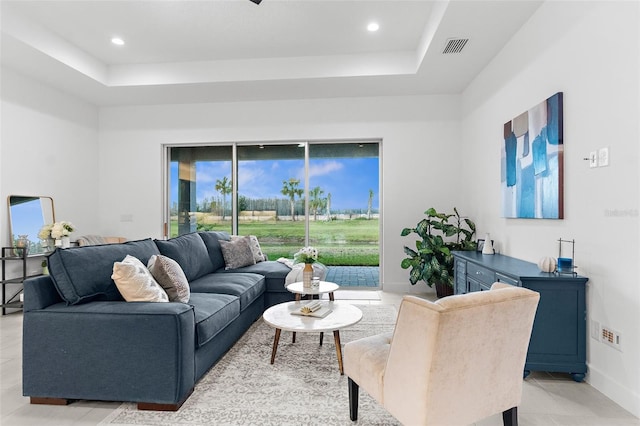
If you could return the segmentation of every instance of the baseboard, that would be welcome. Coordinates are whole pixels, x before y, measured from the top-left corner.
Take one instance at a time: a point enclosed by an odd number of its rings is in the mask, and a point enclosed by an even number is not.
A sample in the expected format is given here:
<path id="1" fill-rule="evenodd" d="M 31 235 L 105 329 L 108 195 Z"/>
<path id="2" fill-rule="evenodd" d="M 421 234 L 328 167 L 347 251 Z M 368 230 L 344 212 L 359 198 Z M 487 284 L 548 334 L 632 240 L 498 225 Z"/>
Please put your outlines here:
<path id="1" fill-rule="evenodd" d="M 609 377 L 593 366 L 589 365 L 588 375 L 586 380 L 590 385 L 609 398 L 636 417 L 640 417 L 640 395 Z"/>
<path id="2" fill-rule="evenodd" d="M 382 283 L 381 289 L 386 292 L 404 294 L 418 294 L 433 293 L 435 296 L 435 289 L 429 287 L 422 282 L 420 282 L 415 285 L 411 285 L 408 283 Z"/>

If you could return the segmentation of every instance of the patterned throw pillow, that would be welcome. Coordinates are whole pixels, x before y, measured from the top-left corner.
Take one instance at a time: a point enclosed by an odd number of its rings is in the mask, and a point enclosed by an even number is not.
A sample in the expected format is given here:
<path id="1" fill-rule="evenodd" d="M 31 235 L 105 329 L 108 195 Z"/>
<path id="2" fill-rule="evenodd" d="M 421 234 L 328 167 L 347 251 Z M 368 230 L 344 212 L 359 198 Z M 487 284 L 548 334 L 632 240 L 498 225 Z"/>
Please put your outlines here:
<path id="1" fill-rule="evenodd" d="M 262 251 L 259 242 L 256 236 L 250 234 L 248 237 L 250 241 L 250 247 L 254 257 L 255 263 L 259 263 L 260 262 L 268 260 L 266 256 Z M 235 235 L 230 236 L 231 241 L 233 241 L 242 238 L 246 238 L 246 237 Z"/>
<path id="2" fill-rule="evenodd" d="M 142 301 L 151 302 L 168 302 L 168 298 L 167 294 L 155 280 L 145 265 L 140 260 L 133 256 L 128 255 L 120 262 L 115 262 L 113 266 L 113 273 L 111 277 L 114 281 L 119 291 L 127 302 L 138 302 Z"/>
<path id="3" fill-rule="evenodd" d="M 190 289 L 188 281 L 181 267 L 175 260 L 163 255 L 154 255 L 149 259 L 148 268 L 154 278 L 167 294 L 170 302 L 176 302 L 187 303 L 190 298 Z"/>
<path id="4" fill-rule="evenodd" d="M 248 236 L 235 239 L 234 241 L 227 241 L 219 240 L 225 262 L 225 269 L 233 269 L 256 264 L 250 243 L 250 239 Z"/>

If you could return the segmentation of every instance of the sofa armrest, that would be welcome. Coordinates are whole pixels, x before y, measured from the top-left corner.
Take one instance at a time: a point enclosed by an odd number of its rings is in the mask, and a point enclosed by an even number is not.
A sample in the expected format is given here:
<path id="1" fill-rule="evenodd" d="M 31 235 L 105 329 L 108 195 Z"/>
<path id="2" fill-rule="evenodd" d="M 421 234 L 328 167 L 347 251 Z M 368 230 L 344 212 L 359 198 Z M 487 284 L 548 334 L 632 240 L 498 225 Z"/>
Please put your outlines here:
<path id="1" fill-rule="evenodd" d="M 53 281 L 49 275 L 44 275 L 25 280 L 23 284 L 24 302 L 23 309 L 25 313 L 32 310 L 43 309 L 49 306 L 63 301 L 54 285 Z"/>
<path id="2" fill-rule="evenodd" d="M 61 303 L 42 309 L 25 311 L 23 323 L 23 392 L 25 396 L 54 398 L 143 402 L 166 404 L 180 403 L 189 395 L 195 384 L 194 354 L 195 350 L 195 319 L 192 306 L 180 303 L 116 302 L 92 302 L 84 304 L 68 306 Z"/>

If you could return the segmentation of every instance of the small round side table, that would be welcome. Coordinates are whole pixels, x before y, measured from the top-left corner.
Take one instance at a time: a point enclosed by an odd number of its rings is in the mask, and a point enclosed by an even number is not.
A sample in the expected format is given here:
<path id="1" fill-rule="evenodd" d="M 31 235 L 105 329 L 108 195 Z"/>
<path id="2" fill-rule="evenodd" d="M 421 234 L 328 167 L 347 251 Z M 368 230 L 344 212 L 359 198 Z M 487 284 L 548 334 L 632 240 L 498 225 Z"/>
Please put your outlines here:
<path id="1" fill-rule="evenodd" d="M 328 293 L 330 301 L 334 302 L 334 291 L 340 288 L 336 283 L 324 281 L 321 280 L 318 287 L 304 287 L 302 282 L 295 282 L 286 286 L 287 290 L 295 294 L 295 300 L 300 302 L 302 295 L 310 295 L 313 300 L 313 295 L 318 295 L 319 299 L 322 294 Z M 292 343 L 295 343 L 296 339 L 296 332 L 293 330 L 292 337 Z M 320 332 L 320 346 L 323 342 L 324 333 Z"/>
<path id="2" fill-rule="evenodd" d="M 320 281 L 319 285 L 318 287 L 304 288 L 303 286 L 303 282 L 297 282 L 290 284 L 286 286 L 287 290 L 293 293 L 295 293 L 296 301 L 300 300 L 302 295 L 309 295 L 313 296 L 328 293 L 330 301 L 334 301 L 334 292 L 340 288 L 336 283 L 324 281 Z"/>

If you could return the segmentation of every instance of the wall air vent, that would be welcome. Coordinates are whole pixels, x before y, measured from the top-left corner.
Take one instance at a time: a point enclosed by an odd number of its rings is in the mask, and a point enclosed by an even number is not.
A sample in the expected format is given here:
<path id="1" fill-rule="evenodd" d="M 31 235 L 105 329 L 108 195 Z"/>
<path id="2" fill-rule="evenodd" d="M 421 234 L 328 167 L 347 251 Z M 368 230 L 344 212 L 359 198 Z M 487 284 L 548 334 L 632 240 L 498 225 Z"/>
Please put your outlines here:
<path id="1" fill-rule="evenodd" d="M 460 53 L 470 39 L 464 38 L 448 38 L 444 48 L 442 52 L 444 54 L 456 53 Z"/>

